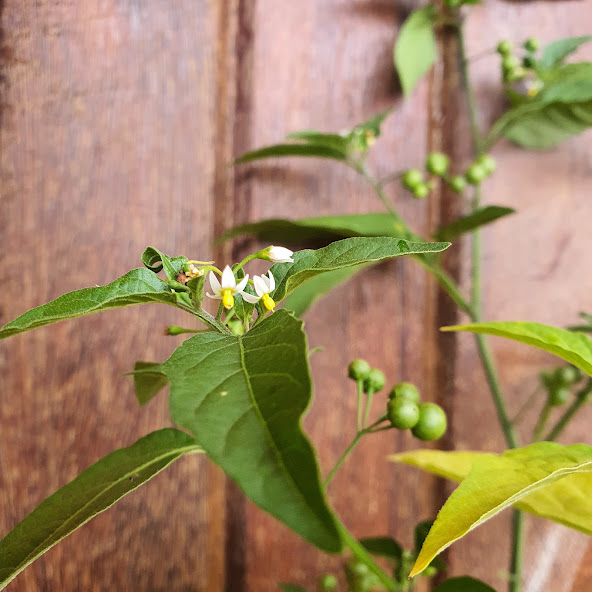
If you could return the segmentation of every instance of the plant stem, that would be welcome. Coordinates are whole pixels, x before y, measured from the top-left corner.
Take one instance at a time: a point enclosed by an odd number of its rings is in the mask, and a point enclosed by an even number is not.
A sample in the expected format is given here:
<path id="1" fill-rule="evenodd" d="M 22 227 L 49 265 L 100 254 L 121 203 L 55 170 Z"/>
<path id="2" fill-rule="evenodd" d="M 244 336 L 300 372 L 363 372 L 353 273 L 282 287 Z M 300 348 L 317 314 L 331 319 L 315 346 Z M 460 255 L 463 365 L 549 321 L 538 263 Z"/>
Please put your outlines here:
<path id="1" fill-rule="evenodd" d="M 369 389 L 367 395 L 366 405 L 362 427 L 365 428 L 368 421 L 372 402 L 374 393 L 372 389 Z"/>
<path id="2" fill-rule="evenodd" d="M 547 401 L 541 410 L 537 423 L 533 432 L 533 436 L 532 441 L 535 442 L 539 441 L 542 433 L 546 425 L 550 415 L 552 408 L 548 401 Z"/>
<path id="3" fill-rule="evenodd" d="M 496 369 L 485 338 L 482 334 L 476 334 L 475 338 L 479 354 L 496 409 L 499 422 L 509 447 L 515 449 L 518 445 L 518 438 L 507 412 L 503 395 L 498 381 Z M 479 116 L 473 88 L 471 81 L 462 21 L 455 29 L 458 43 L 460 58 L 460 67 L 465 89 L 475 152 L 476 157 L 482 154 L 482 141 L 479 126 Z M 509 592 L 520 592 L 522 576 L 523 518 L 519 510 L 515 510 L 513 518 Z M 476 230 L 473 234 L 472 251 L 472 278 L 471 305 L 473 322 L 479 322 L 481 318 L 481 240 L 480 231 Z M 475 189 L 472 207 L 473 211 L 479 208 L 481 203 L 481 190 L 478 185 Z"/>
<path id="4" fill-rule="evenodd" d="M 544 439 L 547 441 L 554 441 L 561 434 L 573 417 L 585 403 L 589 401 L 592 390 L 592 377 L 583 388 L 576 394 L 576 400 L 572 403 L 550 431 L 548 435 Z"/>
<path id="5" fill-rule="evenodd" d="M 362 428 L 362 413 L 363 391 L 363 381 L 358 379 L 357 384 L 357 427 L 358 433 Z"/>
<path id="6" fill-rule="evenodd" d="M 326 490 L 329 484 L 337 472 L 363 436 L 367 432 L 364 430 L 359 430 L 352 441 L 338 460 L 334 467 L 330 471 L 325 480 L 323 485 L 323 489 Z"/>
<path id="7" fill-rule="evenodd" d="M 376 563 L 372 557 L 353 535 L 351 534 L 339 519 L 336 519 L 336 524 L 344 543 L 352 552 L 357 559 L 366 565 L 378 578 L 384 587 L 391 592 L 396 592 L 397 589 L 394 580 L 389 577 Z"/>

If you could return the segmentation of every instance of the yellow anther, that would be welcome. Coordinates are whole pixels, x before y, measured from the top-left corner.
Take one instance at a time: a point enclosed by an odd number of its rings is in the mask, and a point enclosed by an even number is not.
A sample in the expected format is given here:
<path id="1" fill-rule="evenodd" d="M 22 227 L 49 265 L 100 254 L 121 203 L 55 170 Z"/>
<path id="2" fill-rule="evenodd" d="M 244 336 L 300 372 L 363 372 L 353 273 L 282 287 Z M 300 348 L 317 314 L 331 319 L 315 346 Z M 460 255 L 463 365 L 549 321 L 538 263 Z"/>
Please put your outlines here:
<path id="1" fill-rule="evenodd" d="M 271 298 L 269 294 L 264 294 L 261 298 L 266 309 L 270 311 L 273 311 L 275 306 L 275 301 Z"/>
<path id="2" fill-rule="evenodd" d="M 225 289 L 223 290 L 222 291 L 222 300 L 224 308 L 228 309 L 229 310 L 233 308 L 234 304 L 234 302 L 233 291 L 229 289 Z"/>

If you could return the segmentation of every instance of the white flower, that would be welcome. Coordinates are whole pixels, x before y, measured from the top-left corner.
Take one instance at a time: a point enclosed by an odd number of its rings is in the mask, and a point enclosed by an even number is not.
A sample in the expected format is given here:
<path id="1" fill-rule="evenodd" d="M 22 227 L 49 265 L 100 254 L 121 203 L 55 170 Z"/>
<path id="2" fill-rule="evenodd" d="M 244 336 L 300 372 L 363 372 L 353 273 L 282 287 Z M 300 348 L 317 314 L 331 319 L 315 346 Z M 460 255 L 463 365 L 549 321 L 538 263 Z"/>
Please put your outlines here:
<path id="1" fill-rule="evenodd" d="M 210 271 L 209 280 L 214 294 L 207 293 L 207 296 L 213 299 L 221 300 L 225 309 L 231 309 L 234 305 L 234 294 L 242 293 L 248 281 L 248 274 L 237 284 L 236 279 L 232 270 L 229 266 L 226 266 L 222 274 L 221 285 L 213 271 Z"/>
<path id="2" fill-rule="evenodd" d="M 259 276 L 256 275 L 252 278 L 257 296 L 246 293 L 242 293 L 242 297 L 248 302 L 253 304 L 257 302 L 261 299 L 264 305 L 267 310 L 274 311 L 275 303 L 270 294 L 275 288 L 275 280 L 270 270 L 267 278 L 265 275 Z"/>
<path id="3" fill-rule="evenodd" d="M 262 256 L 261 258 L 269 260 L 275 263 L 293 262 L 292 256 L 294 252 L 284 247 L 276 246 L 272 245 L 266 249 L 261 252 Z"/>

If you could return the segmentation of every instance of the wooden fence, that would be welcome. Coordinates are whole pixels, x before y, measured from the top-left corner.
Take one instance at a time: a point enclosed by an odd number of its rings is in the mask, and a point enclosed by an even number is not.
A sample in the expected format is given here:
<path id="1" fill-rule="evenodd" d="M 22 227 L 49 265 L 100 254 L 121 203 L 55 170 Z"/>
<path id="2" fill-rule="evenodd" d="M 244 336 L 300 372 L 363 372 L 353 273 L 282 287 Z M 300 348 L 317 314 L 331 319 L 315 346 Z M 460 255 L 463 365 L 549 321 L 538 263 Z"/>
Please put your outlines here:
<path id="1" fill-rule="evenodd" d="M 392 47 L 401 22 L 413 4 L 395 0 L 52 0 L 1 0 L 0 324 L 65 292 L 88 285 L 105 284 L 137 265 L 144 246 L 154 245 L 168 253 L 229 262 L 242 254 L 248 243 L 213 247 L 215 236 L 236 223 L 277 216 L 288 217 L 380 211 L 380 204 L 359 177 L 333 162 L 273 161 L 234 169 L 228 164 L 243 151 L 280 140 L 291 130 L 311 128 L 333 131 L 354 125 L 392 104 L 397 106 L 370 161 L 379 174 L 421 164 L 427 149 L 443 149 L 465 164 L 469 154 L 464 101 L 456 72 L 457 49 L 453 39 L 441 37 L 441 60 L 408 101 L 401 100 L 392 68 Z M 339 559 L 319 553 L 250 504 L 205 457 L 186 458 L 55 547 L 8 586 L 8 591 L 272 592 L 279 580 L 311 585 L 323 570 L 338 569 Z M 164 325 L 184 322 L 176 311 L 153 305 L 111 312 L 35 331 L 0 343 L 0 536 L 49 494 L 106 453 L 170 422 L 165 396 L 139 410 L 127 376 L 136 359 L 164 360 L 181 339 L 161 336 Z M 330 467 L 351 437 L 355 400 L 343 371 L 351 358 L 362 356 L 384 370 L 390 383 L 404 378 L 420 385 L 425 397 L 445 405 L 452 421 L 446 447 L 501 450 L 503 443 L 471 336 L 440 336 L 438 327 L 456 320 L 454 309 L 421 269 L 406 260 L 371 270 L 318 304 L 305 318 L 312 345 L 326 348 L 312 359 L 316 399 L 304 425 L 319 447 L 322 467 Z M 518 213 L 484 232 L 485 319 L 526 319 L 563 325 L 591 306 L 592 202 L 590 198 L 592 135 L 586 135 L 535 156 L 503 142 L 495 151 L 500 170 L 485 186 L 486 202 L 516 207 Z M 418 472 L 384 462 L 388 453 L 418 446 L 409 436 L 389 433 L 363 443 L 331 487 L 331 500 L 356 535 L 391 534 L 409 545 L 415 521 L 433 516 L 451 487 Z M 472 56 L 503 38 L 520 41 L 531 34 L 547 40 L 591 33 L 592 2 L 505 3 L 491 0 L 473 10 L 467 32 Z M 592 548 L 584 536 L 531 516 L 528 521 L 525 591 L 584 592 L 592 588 Z M 472 574 L 502 590 L 509 551 L 507 512 L 454 545 L 448 554 L 451 574 Z M 492 343 L 513 413 L 533 389 L 539 369 L 553 359 L 525 347 L 495 339 Z M 459 197 L 441 190 L 419 203 L 393 186 L 388 189 L 402 215 L 424 235 L 460 211 Z M 472 63 L 483 119 L 490 122 L 502 108 L 497 58 L 491 55 Z M 458 244 L 448 255 L 448 267 L 463 279 L 468 273 L 467 249 Z M 590 441 L 588 411 L 562 441 Z"/>

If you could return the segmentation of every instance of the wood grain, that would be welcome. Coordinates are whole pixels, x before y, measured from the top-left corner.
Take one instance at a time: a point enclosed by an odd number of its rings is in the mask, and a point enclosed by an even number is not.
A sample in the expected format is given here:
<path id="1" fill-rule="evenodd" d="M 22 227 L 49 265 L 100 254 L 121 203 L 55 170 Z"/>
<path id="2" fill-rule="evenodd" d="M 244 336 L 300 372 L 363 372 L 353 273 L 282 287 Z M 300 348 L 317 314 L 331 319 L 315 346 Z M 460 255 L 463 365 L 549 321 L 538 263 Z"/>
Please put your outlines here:
<path id="1" fill-rule="evenodd" d="M 88 1 L 0 1 L 0 286 L 0 323 L 71 289 L 108 282 L 139 263 L 139 255 L 148 243 L 171 253 L 230 262 L 254 245 L 245 240 L 212 248 L 213 238 L 235 223 L 267 218 L 382 211 L 369 186 L 341 164 L 325 161 L 273 160 L 234 169 L 227 164 L 245 150 L 280 140 L 290 131 L 308 128 L 332 131 L 348 128 L 393 104 L 397 106 L 368 162 L 378 177 L 422 163 L 427 150 L 445 150 L 463 167 L 470 157 L 464 100 L 456 71 L 458 49 L 450 32 L 441 32 L 441 61 L 406 102 L 401 99 L 392 67 L 392 43 L 413 2 L 338 0 L 287 2 L 268 0 Z M 340 572 L 341 559 L 320 554 L 256 508 L 203 457 L 183 460 L 60 544 L 8 586 L 9 592 L 133 590 L 146 591 L 273 592 L 279 581 L 292 581 L 312 588 L 323 571 Z M 165 396 L 138 410 L 129 378 L 120 377 L 139 359 L 164 359 L 181 340 L 161 337 L 163 326 L 187 322 L 175 311 L 153 305 L 89 317 L 15 337 L 0 345 L 0 536 L 46 496 L 104 454 L 170 422 Z M 369 271 L 318 304 L 305 317 L 311 345 L 325 348 L 312 358 L 316 398 L 305 422 L 326 473 L 354 434 L 355 393 L 344 372 L 350 359 L 363 356 L 386 373 L 388 384 L 409 379 L 421 388 L 424 398 L 445 404 L 451 419 L 447 448 L 501 450 L 503 443 L 470 335 L 439 335 L 438 326 L 456 321 L 456 311 L 417 264 L 401 260 Z M 502 142 L 495 151 L 500 171 L 484 185 L 486 202 L 515 207 L 520 212 L 484 231 L 484 317 L 489 320 L 518 318 L 565 325 L 589 307 L 592 279 L 585 274 L 592 204 L 583 198 L 589 184 L 592 137 L 588 134 L 536 156 Z M 433 517 L 449 487 L 410 468 L 394 467 L 383 460 L 388 453 L 419 446 L 409 435 L 385 433 L 362 443 L 330 487 L 330 499 L 348 527 L 358 536 L 391 534 L 409 547 L 415 522 Z M 518 44 L 531 34 L 546 40 L 589 33 L 590 0 L 528 5 L 492 1 L 475 8 L 467 23 L 471 56 L 507 37 Z M 556 525 L 529 518 L 524 592 L 544 590 L 582 592 L 592 588 L 585 537 Z M 502 515 L 455 544 L 448 553 L 452 575 L 471 574 L 505 590 L 509 516 Z M 523 346 L 491 340 L 513 412 L 531 391 L 540 368 L 555 361 Z M 421 203 L 411 199 L 395 184 L 388 186 L 388 195 L 415 230 L 424 234 L 458 215 L 462 204 L 442 187 Z M 491 122 L 502 108 L 496 56 L 471 63 L 483 122 Z M 449 251 L 446 266 L 468 287 L 468 243 Z M 588 440 L 586 411 L 562 441 Z M 376 396 L 376 415 L 382 412 L 386 397 Z"/>

